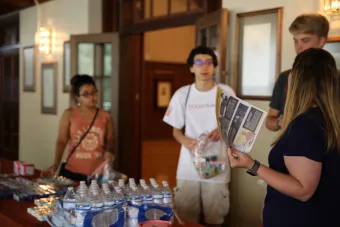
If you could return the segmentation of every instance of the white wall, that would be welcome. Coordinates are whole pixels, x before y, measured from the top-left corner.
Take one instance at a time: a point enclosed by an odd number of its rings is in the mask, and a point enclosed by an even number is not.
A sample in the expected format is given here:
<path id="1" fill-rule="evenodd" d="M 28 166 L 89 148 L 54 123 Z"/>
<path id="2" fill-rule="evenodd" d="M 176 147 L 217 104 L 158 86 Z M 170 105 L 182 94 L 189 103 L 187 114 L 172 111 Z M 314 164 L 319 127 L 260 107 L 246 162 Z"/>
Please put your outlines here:
<path id="1" fill-rule="evenodd" d="M 62 92 L 62 86 L 63 56 L 62 54 L 63 42 L 69 40 L 70 34 L 77 34 L 96 33 L 101 32 L 101 1 L 97 0 L 54 0 L 40 5 L 40 26 L 51 26 L 56 31 L 56 51 L 50 56 L 39 55 L 36 62 L 36 92 L 23 92 L 22 55 L 20 59 L 20 124 L 19 159 L 26 162 L 33 163 L 40 169 L 45 168 L 53 163 L 54 155 L 55 143 L 57 136 L 59 120 L 63 112 L 69 106 L 69 98 L 68 94 Z M 57 115 L 51 115 L 41 114 L 41 83 L 40 70 L 41 62 L 51 60 L 58 62 L 57 105 Z M 37 7 L 31 7 L 20 12 L 20 40 L 21 48 L 35 44 L 35 33 L 37 30 Z"/>
<path id="2" fill-rule="evenodd" d="M 230 22 L 229 26 L 228 55 L 230 74 L 232 78 L 234 68 L 235 38 L 235 30 L 236 14 L 240 13 L 280 7 L 284 7 L 282 42 L 282 71 L 290 68 L 293 62 L 295 55 L 292 38 L 288 30 L 290 24 L 298 14 L 309 12 L 318 12 L 322 10 L 323 6 L 323 0 L 238 0 L 223 0 L 223 7 L 228 9 Z M 264 196 L 265 196 L 265 188 L 257 184 L 257 178 L 246 174 L 244 169 L 232 169 L 232 176 L 231 190 L 232 202 L 231 211 L 233 227 L 256 227 L 261 226 L 260 218 Z M 267 130 L 264 125 L 251 152 L 252 157 L 257 159 L 262 163 L 267 164 L 268 154 L 270 150 L 270 144 L 277 134 Z M 330 35 L 334 35 L 339 34 L 340 25 L 339 21 L 332 21 Z M 265 110 L 269 109 L 269 101 L 247 101 Z"/>

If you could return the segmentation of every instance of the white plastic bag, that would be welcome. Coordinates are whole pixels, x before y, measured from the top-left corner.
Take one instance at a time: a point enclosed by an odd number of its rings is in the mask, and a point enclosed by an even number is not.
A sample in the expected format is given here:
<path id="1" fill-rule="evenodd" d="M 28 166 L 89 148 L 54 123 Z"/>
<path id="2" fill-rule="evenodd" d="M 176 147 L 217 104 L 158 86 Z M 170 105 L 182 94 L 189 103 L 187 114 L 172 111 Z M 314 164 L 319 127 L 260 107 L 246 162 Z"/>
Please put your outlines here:
<path id="1" fill-rule="evenodd" d="M 124 181 L 126 181 L 128 177 L 124 174 L 120 172 L 113 169 L 112 163 L 110 163 L 106 161 L 105 161 L 91 174 L 93 175 L 89 176 L 89 181 L 93 180 L 97 180 L 97 182 L 101 184 L 104 183 L 108 183 L 109 180 L 117 181 L 120 179 L 124 179 Z"/>

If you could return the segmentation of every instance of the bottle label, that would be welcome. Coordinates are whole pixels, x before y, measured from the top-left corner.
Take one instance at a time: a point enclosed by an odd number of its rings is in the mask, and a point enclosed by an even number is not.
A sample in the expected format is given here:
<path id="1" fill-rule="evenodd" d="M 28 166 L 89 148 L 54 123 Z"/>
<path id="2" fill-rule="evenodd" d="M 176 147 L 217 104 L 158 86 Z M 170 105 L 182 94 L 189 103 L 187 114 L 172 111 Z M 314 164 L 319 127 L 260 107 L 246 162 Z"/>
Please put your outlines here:
<path id="1" fill-rule="evenodd" d="M 161 198 L 154 198 L 154 203 L 157 204 L 162 204 L 162 202 L 163 202 Z"/>
<path id="2" fill-rule="evenodd" d="M 83 227 L 85 218 L 87 214 L 87 211 L 83 210 L 76 210 L 75 214 L 76 218 L 76 224 L 75 222 L 76 227 Z"/>
<path id="3" fill-rule="evenodd" d="M 91 210 L 93 210 L 97 211 L 102 209 L 103 207 L 103 203 L 93 203 L 91 207 Z"/>
<path id="4" fill-rule="evenodd" d="M 170 197 L 166 197 L 164 199 L 163 198 L 164 204 L 168 204 L 172 203 L 172 198 Z"/>
<path id="5" fill-rule="evenodd" d="M 67 201 L 63 201 L 63 208 L 66 210 L 70 210 L 75 209 L 75 202 Z"/>

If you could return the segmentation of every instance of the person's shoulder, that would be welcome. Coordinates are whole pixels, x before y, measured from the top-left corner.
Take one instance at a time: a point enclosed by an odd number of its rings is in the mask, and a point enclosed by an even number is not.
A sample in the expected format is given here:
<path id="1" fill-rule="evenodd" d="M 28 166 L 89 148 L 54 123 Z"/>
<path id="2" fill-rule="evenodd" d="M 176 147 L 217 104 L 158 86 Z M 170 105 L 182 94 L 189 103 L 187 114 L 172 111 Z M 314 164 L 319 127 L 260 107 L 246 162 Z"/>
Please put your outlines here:
<path id="1" fill-rule="evenodd" d="M 63 114 L 64 116 L 68 116 L 68 117 L 72 116 L 74 112 L 75 112 L 77 107 L 70 107 L 66 109 L 65 109 Z"/>
<path id="2" fill-rule="evenodd" d="M 110 111 L 108 111 L 103 108 L 100 108 L 98 109 L 99 113 L 100 113 L 107 117 L 111 117 L 111 115 Z"/>
<path id="3" fill-rule="evenodd" d="M 61 118 L 63 120 L 69 120 L 73 117 L 74 113 L 76 107 L 70 107 L 66 109 L 65 109 Z"/>
<path id="4" fill-rule="evenodd" d="M 230 95 L 235 96 L 236 96 L 236 94 L 234 90 L 230 86 L 225 84 L 219 83 L 218 86 L 225 92 Z"/>
<path id="5" fill-rule="evenodd" d="M 308 130 L 313 130 L 323 131 L 324 119 L 321 110 L 318 108 L 310 108 L 310 109 L 301 114 L 294 119 L 291 123 L 291 127 L 295 127 L 294 128 L 298 127 L 302 129 L 302 128 Z"/>
<path id="6" fill-rule="evenodd" d="M 180 98 L 184 96 L 185 97 L 186 97 L 189 91 L 191 85 L 192 87 L 192 84 L 191 84 L 187 85 L 181 87 L 175 91 L 174 96 L 175 97 L 176 97 Z"/>
<path id="7" fill-rule="evenodd" d="M 291 69 L 287 69 L 289 70 L 286 70 L 280 73 L 278 78 L 281 79 L 287 79 L 288 81 L 288 77 L 291 72 Z"/>

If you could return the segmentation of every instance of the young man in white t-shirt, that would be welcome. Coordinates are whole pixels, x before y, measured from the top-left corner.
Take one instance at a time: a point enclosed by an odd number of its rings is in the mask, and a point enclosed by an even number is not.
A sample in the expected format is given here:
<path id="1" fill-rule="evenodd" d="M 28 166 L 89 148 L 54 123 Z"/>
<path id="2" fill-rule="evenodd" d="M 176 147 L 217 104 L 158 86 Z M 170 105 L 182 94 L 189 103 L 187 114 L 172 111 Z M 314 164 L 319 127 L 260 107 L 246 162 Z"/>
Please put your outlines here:
<path id="1" fill-rule="evenodd" d="M 171 100 L 163 120 L 173 127 L 173 136 L 182 146 L 177 171 L 177 186 L 175 190 L 175 206 L 180 217 L 189 221 L 199 222 L 200 214 L 203 213 L 205 223 L 209 226 L 220 226 L 223 224 L 225 217 L 228 213 L 230 204 L 229 199 L 229 191 L 228 184 L 230 180 L 230 167 L 228 166 L 227 171 L 222 174 L 206 180 L 201 179 L 191 160 L 190 152 L 194 147 L 199 136 L 206 131 L 210 133 L 208 137 L 210 141 L 209 142 L 206 149 L 218 149 L 222 152 L 227 152 L 226 146 L 219 134 L 215 111 L 217 90 L 218 87 L 230 95 L 235 95 L 234 91 L 227 85 L 217 84 L 213 81 L 213 73 L 218 63 L 217 58 L 213 50 L 207 47 L 199 46 L 192 50 L 187 60 L 188 65 L 195 78 L 195 83 L 182 87 L 176 91 Z M 181 131 L 185 126 L 185 132 Z"/>

